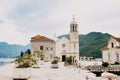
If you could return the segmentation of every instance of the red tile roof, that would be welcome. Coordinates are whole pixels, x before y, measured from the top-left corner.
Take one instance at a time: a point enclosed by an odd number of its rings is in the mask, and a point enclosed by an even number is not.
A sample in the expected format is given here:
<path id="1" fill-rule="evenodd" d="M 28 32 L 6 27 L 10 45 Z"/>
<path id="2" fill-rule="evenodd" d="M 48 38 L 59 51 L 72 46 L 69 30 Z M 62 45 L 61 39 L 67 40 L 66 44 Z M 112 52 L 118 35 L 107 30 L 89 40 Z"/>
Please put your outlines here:
<path id="1" fill-rule="evenodd" d="M 55 41 L 51 39 L 40 35 L 37 35 L 31 38 L 31 42 L 34 41 Z"/>
<path id="2" fill-rule="evenodd" d="M 116 37 L 114 37 L 112 38 L 118 41 L 120 41 L 120 38 Z"/>
<path id="3" fill-rule="evenodd" d="M 108 50 L 109 48 L 107 46 L 101 49 L 102 50 Z"/>

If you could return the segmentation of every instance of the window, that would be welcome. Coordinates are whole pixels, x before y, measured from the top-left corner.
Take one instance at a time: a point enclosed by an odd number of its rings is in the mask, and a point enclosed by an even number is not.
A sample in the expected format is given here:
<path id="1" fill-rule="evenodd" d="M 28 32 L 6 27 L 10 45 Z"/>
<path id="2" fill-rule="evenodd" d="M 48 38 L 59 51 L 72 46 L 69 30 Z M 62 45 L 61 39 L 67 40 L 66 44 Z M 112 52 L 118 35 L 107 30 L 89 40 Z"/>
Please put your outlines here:
<path id="1" fill-rule="evenodd" d="M 114 44 L 112 43 L 111 42 L 111 47 L 114 48 Z"/>
<path id="2" fill-rule="evenodd" d="M 62 44 L 62 47 L 65 47 L 65 44 Z"/>
<path id="3" fill-rule="evenodd" d="M 43 46 L 40 46 L 40 50 L 43 50 Z"/>
<path id="4" fill-rule="evenodd" d="M 73 26 L 73 32 L 74 30 L 74 24 Z"/>
<path id="5" fill-rule="evenodd" d="M 47 48 L 46 46 L 46 50 L 49 50 L 48 46 Z"/>
<path id="6" fill-rule="evenodd" d="M 119 61 L 119 53 L 116 52 L 116 60 Z"/>

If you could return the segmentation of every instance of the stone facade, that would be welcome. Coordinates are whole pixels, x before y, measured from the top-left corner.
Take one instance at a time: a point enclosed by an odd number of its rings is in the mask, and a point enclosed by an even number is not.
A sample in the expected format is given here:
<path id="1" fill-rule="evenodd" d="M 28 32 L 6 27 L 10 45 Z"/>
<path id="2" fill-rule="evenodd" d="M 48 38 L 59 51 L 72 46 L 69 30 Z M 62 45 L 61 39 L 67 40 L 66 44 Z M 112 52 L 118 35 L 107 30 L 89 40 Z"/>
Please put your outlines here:
<path id="1" fill-rule="evenodd" d="M 113 63 L 118 62 L 120 61 L 120 38 L 110 37 L 112 38 L 108 41 L 108 45 L 106 47 L 102 48 L 102 60 L 105 62 Z"/>
<path id="2" fill-rule="evenodd" d="M 44 55 L 44 61 L 51 61 L 52 59 L 55 55 L 55 41 L 46 37 L 38 35 L 31 38 L 31 52 L 34 53 L 32 52 L 39 50 L 37 51 L 42 51 Z"/>
<path id="3" fill-rule="evenodd" d="M 73 18 L 73 20 L 70 25 L 70 38 L 68 38 L 64 36 L 63 36 L 56 41 L 56 42 L 53 40 L 43 36 L 38 35 L 31 38 L 31 49 L 32 53 L 36 50 L 42 51 L 40 50 L 42 50 L 45 56 L 45 61 L 49 61 L 52 60 L 53 57 L 56 56 L 60 57 L 60 61 L 65 61 L 66 57 L 73 56 L 74 56 L 74 60 L 80 61 L 79 60 L 79 42 L 78 33 L 79 35 L 78 29 L 78 25 L 76 21 L 75 22 L 75 18 Z"/>
<path id="4" fill-rule="evenodd" d="M 65 60 L 61 57 L 63 56 L 64 58 L 69 56 L 70 50 L 70 46 L 69 48 L 70 44 L 68 43 L 70 43 L 69 39 L 68 39 L 64 36 L 62 37 L 56 41 L 56 55 L 60 57 L 60 61 L 64 61 Z"/>
<path id="5" fill-rule="evenodd" d="M 78 25 L 74 18 L 73 19 L 73 20 L 70 24 L 70 38 L 64 37 L 66 36 L 63 36 L 56 41 L 56 54 L 59 58 L 60 56 L 60 61 L 65 61 L 66 57 L 73 56 L 74 56 L 75 60 L 79 61 L 79 42 L 78 33 L 79 35 L 78 29 Z"/>

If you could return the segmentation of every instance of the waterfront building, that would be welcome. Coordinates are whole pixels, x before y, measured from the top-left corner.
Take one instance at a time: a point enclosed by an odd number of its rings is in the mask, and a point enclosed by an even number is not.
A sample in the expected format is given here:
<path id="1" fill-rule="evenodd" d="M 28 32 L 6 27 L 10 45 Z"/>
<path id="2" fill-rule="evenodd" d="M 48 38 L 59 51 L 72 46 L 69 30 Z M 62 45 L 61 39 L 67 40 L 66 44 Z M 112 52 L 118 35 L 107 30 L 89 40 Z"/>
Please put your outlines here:
<path id="1" fill-rule="evenodd" d="M 108 42 L 108 45 L 103 48 L 102 49 L 102 60 L 105 62 L 113 63 L 118 62 L 120 61 L 120 38 L 113 37 L 112 36 Z"/>

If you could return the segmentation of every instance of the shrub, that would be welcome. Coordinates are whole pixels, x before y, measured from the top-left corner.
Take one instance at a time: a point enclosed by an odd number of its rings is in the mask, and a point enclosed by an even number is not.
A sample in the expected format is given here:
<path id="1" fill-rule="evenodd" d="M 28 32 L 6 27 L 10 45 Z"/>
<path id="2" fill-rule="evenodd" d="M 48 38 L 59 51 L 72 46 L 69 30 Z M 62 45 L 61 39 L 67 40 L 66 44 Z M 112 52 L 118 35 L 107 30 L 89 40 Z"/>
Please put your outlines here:
<path id="1" fill-rule="evenodd" d="M 72 56 L 68 57 L 66 59 L 67 62 L 72 62 Z"/>
<path id="2" fill-rule="evenodd" d="M 108 67 L 109 63 L 107 62 L 103 62 L 102 65 L 104 67 Z"/>
<path id="3" fill-rule="evenodd" d="M 57 64 L 58 62 L 58 60 L 54 60 L 50 63 L 53 64 Z"/>
<path id="4" fill-rule="evenodd" d="M 26 68 L 30 67 L 35 64 L 37 63 L 35 59 L 33 59 L 31 54 L 29 54 L 25 53 L 22 57 L 19 57 L 19 58 L 15 60 L 15 64 L 17 64 L 16 68 Z"/>
<path id="5" fill-rule="evenodd" d="M 114 65 L 119 65 L 120 63 L 119 62 L 115 62 Z"/>
<path id="6" fill-rule="evenodd" d="M 65 63 L 68 63 L 70 66 L 72 63 L 72 56 L 70 56 L 66 58 Z"/>
<path id="7" fill-rule="evenodd" d="M 30 67 L 30 66 L 29 62 L 28 62 L 21 64 L 16 67 L 17 68 L 26 68 Z"/>

